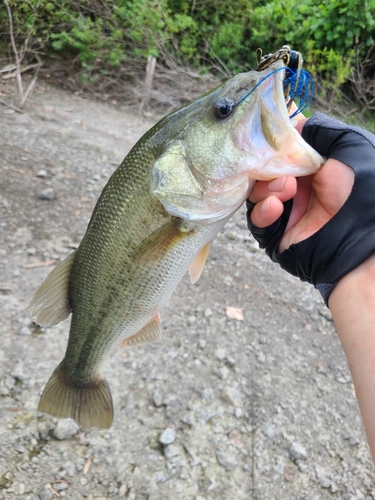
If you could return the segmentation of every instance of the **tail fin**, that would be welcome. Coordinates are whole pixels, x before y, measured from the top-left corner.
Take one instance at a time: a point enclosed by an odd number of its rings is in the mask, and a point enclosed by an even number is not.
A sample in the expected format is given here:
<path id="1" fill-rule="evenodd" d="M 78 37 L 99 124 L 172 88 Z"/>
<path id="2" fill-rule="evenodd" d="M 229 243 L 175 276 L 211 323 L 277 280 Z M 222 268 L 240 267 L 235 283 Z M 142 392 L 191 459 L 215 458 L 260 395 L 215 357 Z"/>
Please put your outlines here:
<path id="1" fill-rule="evenodd" d="M 67 381 L 60 365 L 56 368 L 43 391 L 38 407 L 38 410 L 59 418 L 70 418 L 83 428 L 87 429 L 93 427 L 106 428 L 110 428 L 113 420 L 113 405 L 111 393 L 108 383 L 105 379 L 97 379 L 83 386 L 77 386 Z"/>

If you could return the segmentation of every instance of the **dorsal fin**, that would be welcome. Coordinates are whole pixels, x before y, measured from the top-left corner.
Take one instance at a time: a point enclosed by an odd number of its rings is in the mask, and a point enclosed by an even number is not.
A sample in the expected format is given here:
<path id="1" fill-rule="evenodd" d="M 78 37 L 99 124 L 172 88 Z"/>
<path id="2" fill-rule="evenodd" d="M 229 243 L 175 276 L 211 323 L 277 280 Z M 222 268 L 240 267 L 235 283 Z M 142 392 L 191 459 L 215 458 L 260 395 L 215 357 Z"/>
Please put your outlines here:
<path id="1" fill-rule="evenodd" d="M 162 336 L 162 331 L 159 316 L 157 315 L 137 333 L 125 339 L 120 342 L 119 346 L 123 348 L 129 348 L 144 344 L 151 343 L 155 343 L 161 340 Z"/>
<path id="2" fill-rule="evenodd" d="M 196 256 L 191 264 L 188 269 L 192 284 L 198 281 L 201 275 L 203 270 L 210 250 L 212 245 L 212 241 L 211 241 L 201 249 L 201 250 Z"/>
<path id="3" fill-rule="evenodd" d="M 69 279 L 72 266 L 74 259 L 75 251 L 65 259 L 65 260 L 52 270 L 35 294 L 29 306 L 33 320 L 39 325 L 44 326 L 49 326 L 57 324 L 68 317 L 71 312 L 71 309 L 68 300 L 68 291 Z"/>

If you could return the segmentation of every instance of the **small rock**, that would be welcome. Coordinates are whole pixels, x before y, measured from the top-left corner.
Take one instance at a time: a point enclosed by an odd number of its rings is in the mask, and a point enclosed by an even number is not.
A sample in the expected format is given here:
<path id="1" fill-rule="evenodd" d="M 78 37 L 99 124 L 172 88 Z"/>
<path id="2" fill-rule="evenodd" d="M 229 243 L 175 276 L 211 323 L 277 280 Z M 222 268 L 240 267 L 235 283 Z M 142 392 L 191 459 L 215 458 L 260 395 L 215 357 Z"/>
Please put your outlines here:
<path id="1" fill-rule="evenodd" d="M 243 414 L 243 412 L 241 408 L 237 407 L 235 410 L 235 417 L 237 418 L 241 418 Z"/>
<path id="2" fill-rule="evenodd" d="M 349 442 L 350 446 L 355 446 L 359 444 L 359 440 L 355 437 L 351 436 L 353 437 L 350 437 Z"/>
<path id="3" fill-rule="evenodd" d="M 339 491 L 338 490 L 337 486 L 333 483 L 331 483 L 330 490 L 331 493 L 335 493 Z"/>
<path id="4" fill-rule="evenodd" d="M 243 308 L 240 308 L 228 306 L 226 308 L 226 313 L 227 317 L 231 319 L 235 319 L 239 321 L 244 321 Z"/>
<path id="5" fill-rule="evenodd" d="M 161 407 L 163 403 L 163 397 L 159 392 L 155 392 L 153 396 L 153 403 L 155 407 Z"/>
<path id="6" fill-rule="evenodd" d="M 241 406 L 242 400 L 242 396 L 238 389 L 231 387 L 225 387 L 222 393 L 222 395 L 223 399 L 234 406 Z"/>
<path id="7" fill-rule="evenodd" d="M 212 387 L 211 389 L 210 387 L 205 389 L 201 392 L 202 399 L 207 399 L 211 397 L 213 393 Z"/>
<path id="8" fill-rule="evenodd" d="M 164 445 L 166 446 L 174 442 L 176 438 L 176 434 L 175 430 L 171 427 L 167 427 L 164 431 L 159 438 L 159 442 Z"/>
<path id="9" fill-rule="evenodd" d="M 215 373 L 219 378 L 223 380 L 227 379 L 227 378 L 229 374 L 229 369 L 227 367 L 223 367 L 223 368 L 218 369 Z"/>
<path id="10" fill-rule="evenodd" d="M 231 455 L 222 451 L 217 451 L 216 454 L 217 459 L 219 464 L 227 470 L 230 471 L 234 470 L 238 464 L 234 457 Z"/>
<path id="11" fill-rule="evenodd" d="M 200 339 L 198 343 L 199 347 L 199 348 L 203 349 L 206 345 L 207 344 L 206 340 L 202 339 Z"/>
<path id="12" fill-rule="evenodd" d="M 170 444 L 172 445 L 165 446 L 164 450 L 164 454 L 167 459 L 171 459 L 176 457 L 180 455 L 180 450 L 177 446 Z"/>
<path id="13" fill-rule="evenodd" d="M 38 494 L 40 500 L 51 500 L 56 497 L 54 495 L 54 494 L 50 488 L 47 488 Z"/>
<path id="14" fill-rule="evenodd" d="M 37 172 L 36 176 L 42 178 L 46 178 L 48 174 L 46 170 L 42 169 Z"/>
<path id="15" fill-rule="evenodd" d="M 266 433 L 269 438 L 271 438 L 275 437 L 276 433 L 276 429 L 275 425 L 271 425 L 267 428 Z"/>
<path id="16" fill-rule="evenodd" d="M 205 317 L 209 317 L 212 316 L 213 313 L 211 309 L 210 308 L 206 308 L 204 311 L 204 315 Z"/>
<path id="17" fill-rule="evenodd" d="M 38 198 L 44 200 L 53 200 L 55 197 L 55 193 L 53 189 L 51 188 L 46 188 L 38 193 Z"/>
<path id="18" fill-rule="evenodd" d="M 21 382 L 31 378 L 30 377 L 29 375 L 24 374 L 22 361 L 20 364 L 19 362 L 11 373 L 11 375 L 13 378 L 18 380 L 21 381 Z"/>
<path id="19" fill-rule="evenodd" d="M 18 332 L 19 336 L 20 335 L 28 336 L 32 334 L 32 333 L 31 329 L 27 326 L 23 326 Z"/>
<path id="20" fill-rule="evenodd" d="M 167 481 L 168 479 L 168 477 L 161 471 L 160 471 L 155 474 L 155 479 L 156 483 L 163 483 Z"/>
<path id="21" fill-rule="evenodd" d="M 307 456 L 307 452 L 306 451 L 299 443 L 295 442 L 293 442 L 289 450 L 290 457 L 294 460 L 298 460 L 303 459 L 301 460 L 306 460 Z"/>
<path id="22" fill-rule="evenodd" d="M 223 348 L 219 348 L 215 350 L 215 354 L 216 358 L 220 361 L 224 360 L 226 356 L 226 350 Z"/>
<path id="23" fill-rule="evenodd" d="M 69 476 L 72 477 L 76 474 L 76 466 L 71 462 L 66 462 L 64 466 L 64 468 Z"/>
<path id="24" fill-rule="evenodd" d="M 56 424 L 53 433 L 54 437 L 59 440 L 64 440 L 72 438 L 79 431 L 79 427 L 73 420 L 69 419 L 62 419 L 64 420 L 59 420 Z"/>
<path id="25" fill-rule="evenodd" d="M 120 499 L 121 498 L 125 497 L 126 494 L 128 489 L 126 481 L 125 483 L 123 483 L 119 489 L 118 495 Z"/>
<path id="26" fill-rule="evenodd" d="M 319 483 L 322 488 L 326 488 L 326 489 L 330 488 L 332 483 L 331 482 L 328 478 L 322 478 Z"/>
<path id="27" fill-rule="evenodd" d="M 189 412 L 189 413 L 185 415 L 182 419 L 182 422 L 190 426 L 190 427 L 194 425 L 195 421 L 193 412 Z"/>
<path id="28" fill-rule="evenodd" d="M 55 482 L 54 485 L 54 489 L 58 491 L 62 491 L 66 489 L 68 489 L 68 484 L 66 482 L 62 481 L 63 482 Z"/>

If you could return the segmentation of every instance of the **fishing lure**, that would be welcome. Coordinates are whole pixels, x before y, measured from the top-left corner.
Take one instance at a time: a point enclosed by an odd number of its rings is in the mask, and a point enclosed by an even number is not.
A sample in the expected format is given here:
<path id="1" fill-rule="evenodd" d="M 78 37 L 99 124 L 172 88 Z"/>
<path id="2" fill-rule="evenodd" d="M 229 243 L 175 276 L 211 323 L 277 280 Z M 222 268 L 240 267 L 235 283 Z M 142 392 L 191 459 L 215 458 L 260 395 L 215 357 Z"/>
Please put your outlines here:
<path id="1" fill-rule="evenodd" d="M 282 59 L 286 67 L 280 69 L 285 70 L 284 87 L 284 94 L 287 101 L 287 108 L 290 108 L 292 101 L 296 103 L 297 109 L 291 116 L 291 118 L 306 109 L 310 104 L 314 94 L 314 82 L 312 77 L 306 70 L 302 69 L 303 61 L 301 53 L 291 49 L 285 44 L 281 49 L 262 57 L 260 48 L 260 60 L 256 69 L 258 71 L 264 70 L 277 60 Z M 264 78 L 268 78 L 271 74 Z"/>

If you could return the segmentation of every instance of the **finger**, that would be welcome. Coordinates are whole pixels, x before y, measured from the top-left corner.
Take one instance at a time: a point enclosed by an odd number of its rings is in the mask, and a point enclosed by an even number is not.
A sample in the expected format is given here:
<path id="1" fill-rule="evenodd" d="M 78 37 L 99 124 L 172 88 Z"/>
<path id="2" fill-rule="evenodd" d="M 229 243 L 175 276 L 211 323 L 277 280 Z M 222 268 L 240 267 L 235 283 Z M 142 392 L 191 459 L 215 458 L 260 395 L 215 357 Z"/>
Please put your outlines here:
<path id="1" fill-rule="evenodd" d="M 272 195 L 276 196 L 280 200 L 284 202 L 294 197 L 297 191 L 297 183 L 296 179 L 292 176 L 283 176 L 269 182 L 265 181 L 258 181 L 255 185 L 249 197 L 250 201 L 254 203 L 258 203 Z"/>
<path id="2" fill-rule="evenodd" d="M 274 195 L 272 195 L 267 198 L 261 202 L 257 203 L 251 213 L 251 223 L 258 227 L 263 228 L 269 226 L 279 218 L 283 212 L 284 208 L 282 201 Z"/>
<path id="3" fill-rule="evenodd" d="M 302 119 L 298 119 L 297 123 L 295 124 L 295 128 L 299 134 L 302 134 L 302 130 L 307 120 L 306 118 L 300 118 Z"/>

